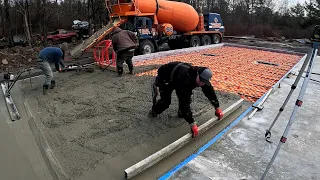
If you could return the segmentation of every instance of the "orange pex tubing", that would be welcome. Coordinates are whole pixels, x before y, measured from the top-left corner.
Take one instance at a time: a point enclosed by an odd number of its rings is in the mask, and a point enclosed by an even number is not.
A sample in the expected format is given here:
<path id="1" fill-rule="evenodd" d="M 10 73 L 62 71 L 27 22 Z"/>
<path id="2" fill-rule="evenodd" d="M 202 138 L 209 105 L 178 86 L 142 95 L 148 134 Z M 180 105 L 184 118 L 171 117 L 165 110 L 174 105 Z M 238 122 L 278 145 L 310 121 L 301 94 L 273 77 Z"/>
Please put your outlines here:
<path id="1" fill-rule="evenodd" d="M 195 9 L 190 5 L 185 3 L 179 2 L 162 0 L 158 0 L 158 11 L 157 15 L 158 21 L 161 24 L 165 23 L 169 23 L 173 25 L 174 30 L 181 32 L 188 32 L 193 30 L 197 27 L 199 20 L 199 16 Z M 136 1 L 138 9 L 143 13 L 156 13 L 157 9 L 157 5 L 156 0 L 138 0 Z"/>
<path id="2" fill-rule="evenodd" d="M 294 66 L 303 56 L 257 50 L 234 47 L 225 47 L 222 47 L 204 50 L 199 52 L 192 52 L 184 54 L 179 54 L 158 58 L 142 61 L 135 63 L 135 66 L 161 65 L 173 61 L 180 61 L 190 63 L 197 66 L 204 66 L 210 68 L 214 74 L 211 82 L 215 89 L 218 90 L 239 95 L 245 99 L 254 102 L 264 94 Z M 153 69 L 151 70 L 136 74 L 136 76 L 157 76 L 157 69 Z M 256 63 L 258 61 L 264 61 L 277 64 L 280 66 L 274 66 Z M 203 54 L 215 54 L 215 56 L 207 56 Z"/>

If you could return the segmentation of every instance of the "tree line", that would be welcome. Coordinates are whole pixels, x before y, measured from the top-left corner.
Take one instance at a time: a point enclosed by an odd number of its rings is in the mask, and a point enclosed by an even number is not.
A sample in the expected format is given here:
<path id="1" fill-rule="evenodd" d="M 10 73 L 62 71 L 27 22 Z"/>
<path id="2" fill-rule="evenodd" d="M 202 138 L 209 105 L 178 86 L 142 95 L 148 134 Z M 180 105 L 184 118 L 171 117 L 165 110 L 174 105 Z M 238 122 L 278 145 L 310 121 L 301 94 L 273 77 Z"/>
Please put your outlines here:
<path id="1" fill-rule="evenodd" d="M 257 37 L 270 37 L 303 38 L 308 37 L 312 30 L 315 24 L 320 24 L 320 0 L 311 0 L 303 4 L 298 4 L 293 7 L 288 7 L 288 0 L 283 0 L 279 1 L 273 0 L 176 0 L 187 3 L 191 5 L 198 11 L 200 7 L 204 13 L 213 12 L 221 14 L 226 30 L 226 35 L 254 35 Z M 59 28 L 67 29 L 71 29 L 73 20 L 85 20 L 92 24 L 97 28 L 107 24 L 109 19 L 107 10 L 105 6 L 105 0 L 0 0 L 0 37 L 11 37 L 11 42 L 14 35 L 24 35 L 30 43 L 36 38 L 36 34 L 40 34 L 46 37 L 47 32 L 53 31 Z"/>

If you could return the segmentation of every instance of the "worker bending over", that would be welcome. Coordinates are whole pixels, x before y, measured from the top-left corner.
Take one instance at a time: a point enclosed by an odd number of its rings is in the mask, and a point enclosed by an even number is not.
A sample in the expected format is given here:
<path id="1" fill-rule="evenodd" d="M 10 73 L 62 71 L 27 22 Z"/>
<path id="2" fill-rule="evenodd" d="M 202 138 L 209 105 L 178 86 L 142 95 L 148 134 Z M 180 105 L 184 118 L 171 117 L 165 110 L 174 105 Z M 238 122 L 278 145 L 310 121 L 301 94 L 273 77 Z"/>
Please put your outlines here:
<path id="1" fill-rule="evenodd" d="M 160 114 L 170 106 L 171 102 L 171 95 L 173 90 L 176 90 L 176 94 L 179 101 L 179 105 L 178 116 L 185 119 L 190 125 L 193 136 L 194 137 L 198 135 L 198 127 L 193 117 L 192 112 L 190 108 L 191 100 L 192 90 L 197 87 L 201 87 L 203 92 L 208 99 L 215 108 L 215 114 L 219 120 L 223 117 L 223 113 L 221 109 L 215 92 L 210 82 L 211 76 L 212 78 L 212 73 L 210 69 L 205 67 L 191 66 L 191 64 L 184 63 L 180 62 L 172 62 L 163 65 L 158 69 L 158 73 L 155 80 L 154 85 L 159 88 L 160 95 L 160 99 L 153 105 L 152 109 L 149 114 L 149 116 L 155 117 Z"/>
<path id="2" fill-rule="evenodd" d="M 132 58 L 134 55 L 135 48 L 139 45 L 139 41 L 136 35 L 132 32 L 127 30 L 123 30 L 120 28 L 116 27 L 113 31 L 112 36 L 112 42 L 113 48 L 116 53 L 117 57 L 116 63 L 117 71 L 119 76 L 122 76 L 123 72 L 123 64 L 125 61 L 128 66 L 130 75 L 131 74 L 133 74 L 133 69 Z"/>
<path id="3" fill-rule="evenodd" d="M 43 87 L 43 95 L 47 94 L 47 90 L 49 89 L 49 85 L 52 90 L 54 88 L 56 84 L 54 79 L 52 70 L 50 64 L 50 63 L 54 63 L 55 65 L 56 70 L 60 72 L 61 70 L 60 65 L 64 68 L 65 68 L 65 64 L 63 62 L 66 52 L 68 52 L 68 47 L 67 43 L 62 43 L 64 44 L 59 44 L 59 47 L 47 47 L 41 50 L 39 54 L 39 56 L 37 62 L 38 67 L 42 70 L 45 75 L 45 81 Z"/>

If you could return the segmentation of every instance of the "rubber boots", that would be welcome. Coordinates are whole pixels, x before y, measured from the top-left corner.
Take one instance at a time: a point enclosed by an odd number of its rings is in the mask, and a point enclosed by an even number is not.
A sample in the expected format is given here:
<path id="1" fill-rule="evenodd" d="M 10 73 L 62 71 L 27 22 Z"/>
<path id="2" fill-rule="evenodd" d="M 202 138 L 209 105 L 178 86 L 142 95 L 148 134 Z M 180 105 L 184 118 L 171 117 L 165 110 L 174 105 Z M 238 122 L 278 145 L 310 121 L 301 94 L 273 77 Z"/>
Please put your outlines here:
<path id="1" fill-rule="evenodd" d="M 183 118 L 183 116 L 181 110 L 179 108 L 178 112 L 178 116 L 179 118 Z"/>
<path id="2" fill-rule="evenodd" d="M 123 73 L 123 67 L 117 67 L 118 76 L 121 77 Z"/>
<path id="3" fill-rule="evenodd" d="M 133 65 L 129 66 L 128 65 L 129 70 L 129 74 L 133 74 Z"/>
<path id="4" fill-rule="evenodd" d="M 148 117 L 152 118 L 157 116 L 157 113 L 155 111 L 151 110 L 150 109 L 148 116 Z"/>
<path id="5" fill-rule="evenodd" d="M 51 80 L 51 87 L 49 88 L 53 89 L 54 89 L 54 88 L 56 85 L 55 80 Z"/>
<path id="6" fill-rule="evenodd" d="M 43 95 L 47 95 L 47 92 L 49 88 L 49 85 L 43 85 Z"/>
<path id="7" fill-rule="evenodd" d="M 149 112 L 148 116 L 151 118 L 156 117 L 158 115 L 156 111 L 154 110 L 154 106 L 152 106 L 152 108 Z"/>

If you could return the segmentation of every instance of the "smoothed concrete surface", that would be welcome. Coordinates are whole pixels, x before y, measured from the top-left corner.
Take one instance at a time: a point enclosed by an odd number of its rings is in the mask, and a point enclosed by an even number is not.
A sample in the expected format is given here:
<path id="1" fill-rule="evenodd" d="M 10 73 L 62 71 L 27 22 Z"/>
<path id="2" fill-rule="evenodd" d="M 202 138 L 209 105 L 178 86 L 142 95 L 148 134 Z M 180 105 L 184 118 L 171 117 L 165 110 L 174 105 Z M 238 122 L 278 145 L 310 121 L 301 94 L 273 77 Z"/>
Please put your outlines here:
<path id="1" fill-rule="evenodd" d="M 6 117 L 9 117 L 9 114 L 6 115 L 7 109 L 2 108 L 0 113 L 1 117 L 0 122 L 0 163 L 0 179 L 7 180 L 24 180 L 26 179 L 35 180 L 39 179 L 34 172 L 30 162 L 23 152 L 21 148 L 16 141 L 16 137 L 9 126 L 6 122 Z M 0 107 L 6 107 L 4 100 L 0 100 Z M 4 98 L 1 92 L 0 98 Z"/>
<path id="2" fill-rule="evenodd" d="M 274 119 L 287 96 L 297 76 L 293 76 L 283 80 L 281 84 L 281 88 L 276 88 L 271 94 L 264 104 L 264 109 L 256 113 L 250 120 L 246 117 L 225 136 L 173 175 L 170 179 L 182 179 L 186 180 L 197 179 L 203 180 L 208 179 L 260 179 L 276 148 L 287 124 L 289 120 L 302 85 L 304 78 L 302 78 L 283 112 L 272 130 L 272 144 L 267 143 L 264 138 L 265 130 L 268 129 Z M 279 179 L 284 180 L 299 179 L 314 180 L 319 179 L 320 175 L 320 120 L 320 108 L 319 104 L 320 94 L 320 82 L 309 81 L 306 93 L 303 100 L 303 105 L 298 110 L 297 115 L 289 132 L 287 142 L 283 144 L 276 159 L 268 173 L 266 179 Z M 315 65 L 312 72 L 320 73 L 320 58 L 315 59 Z M 297 75 L 302 65 L 302 61 L 293 71 Z M 311 75 L 312 79 L 320 80 L 320 75 Z"/>
<path id="3" fill-rule="evenodd" d="M 17 157 L 23 156 L 25 158 L 21 158 L 22 164 L 26 163 L 30 165 L 31 169 L 29 173 L 35 175 L 39 179 L 43 179 L 50 180 L 54 179 L 52 175 L 53 175 L 48 168 L 44 158 L 43 154 L 41 154 L 41 150 L 38 146 L 32 131 L 29 125 L 29 121 L 30 117 L 27 112 L 23 103 L 24 99 L 22 92 L 20 90 L 20 81 L 18 81 L 12 89 L 11 92 L 12 97 L 22 119 L 15 121 L 11 121 L 6 105 L 4 101 L 3 93 L 0 93 L 0 107 L 1 123 L 4 123 L 4 126 L 1 126 L 2 130 L 10 132 L 11 134 L 6 136 L 2 135 L 3 140 L 7 139 L 11 144 L 17 145 L 20 150 L 16 150 L 20 153 Z M 1 145 L 1 147 L 6 147 L 6 145 Z M 17 164 L 21 163 L 18 160 L 16 163 Z"/>

